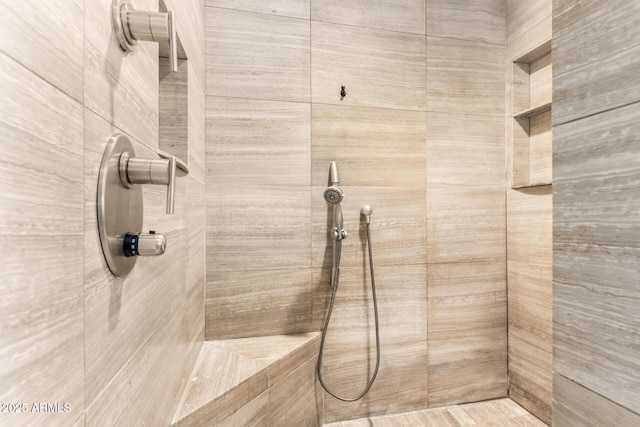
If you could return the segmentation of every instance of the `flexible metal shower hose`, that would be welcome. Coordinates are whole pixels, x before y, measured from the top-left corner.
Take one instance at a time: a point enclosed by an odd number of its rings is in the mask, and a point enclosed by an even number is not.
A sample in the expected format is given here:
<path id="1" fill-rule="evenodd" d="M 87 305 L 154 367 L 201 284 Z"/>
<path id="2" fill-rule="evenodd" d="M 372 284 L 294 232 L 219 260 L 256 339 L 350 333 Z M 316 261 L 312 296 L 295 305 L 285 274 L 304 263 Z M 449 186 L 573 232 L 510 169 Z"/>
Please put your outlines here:
<path id="1" fill-rule="evenodd" d="M 353 398 L 347 398 L 339 396 L 334 392 L 328 388 L 323 379 L 322 374 L 322 365 L 324 345 L 327 332 L 334 305 L 339 282 L 340 261 L 342 241 L 337 239 L 334 243 L 336 246 L 336 255 L 335 259 L 336 265 L 334 276 L 332 294 L 328 311 L 327 316 L 325 320 L 321 338 L 317 369 L 318 379 L 324 390 L 336 399 L 346 402 L 353 402 L 359 400 L 367 394 L 374 382 L 378 372 L 380 361 L 380 347 L 377 302 L 375 284 L 370 231 L 370 225 L 366 224 L 370 271 L 375 321 L 376 347 L 376 362 L 375 369 L 365 388 L 360 394 Z"/>

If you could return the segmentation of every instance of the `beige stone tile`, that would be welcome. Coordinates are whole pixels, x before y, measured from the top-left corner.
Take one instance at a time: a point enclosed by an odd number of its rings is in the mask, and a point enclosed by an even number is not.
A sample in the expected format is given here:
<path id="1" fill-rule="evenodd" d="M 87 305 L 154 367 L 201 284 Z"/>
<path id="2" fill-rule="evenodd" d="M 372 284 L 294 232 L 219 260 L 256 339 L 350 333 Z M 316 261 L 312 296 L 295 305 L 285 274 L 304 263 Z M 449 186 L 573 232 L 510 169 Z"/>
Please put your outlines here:
<path id="1" fill-rule="evenodd" d="M 356 0 L 318 0 L 311 3 L 311 20 L 371 28 L 421 34 L 425 34 L 425 0 L 384 0 L 364 3 Z"/>
<path id="2" fill-rule="evenodd" d="M 411 336 L 421 340 L 426 332 L 426 319 L 422 319 L 426 311 L 426 269 L 424 265 L 413 265 L 375 266 L 374 270 L 380 320 L 381 330 L 392 343 L 397 339 L 402 341 L 404 336 Z M 361 325 L 374 326 L 371 285 L 369 269 L 351 268 L 341 268 L 341 275 L 330 326 L 334 333 L 346 335 L 344 342 L 348 344 L 346 337 L 351 334 L 365 334 Z M 314 278 L 328 279 L 314 293 L 314 315 L 325 321 L 332 290 L 329 284 L 329 271 L 314 271 Z M 363 339 L 352 344 L 369 346 Z M 327 338 L 327 346 L 332 342 Z M 357 322 L 361 326 L 354 326 Z"/>
<path id="3" fill-rule="evenodd" d="M 220 184 L 281 185 L 306 185 L 310 184 L 311 128 L 310 105 L 301 103 L 214 97 L 210 95 L 207 99 L 207 137 L 206 160 L 207 178 L 211 183 Z"/>
<path id="4" fill-rule="evenodd" d="M 312 381 L 315 373 L 315 359 L 318 351 L 319 333 L 309 334 L 289 335 L 213 341 L 205 342 L 196 364 L 176 415 L 176 425 L 183 426 L 210 425 L 218 425 L 224 420 L 225 425 L 237 425 L 238 421 L 262 423 L 264 416 L 269 417 L 269 409 L 262 415 L 257 414 L 267 393 L 267 387 L 275 387 L 277 404 L 289 405 L 284 400 L 289 398 L 282 395 L 285 390 L 291 392 L 291 387 L 300 387 L 301 379 L 299 375 L 292 379 L 300 366 L 309 366 Z M 304 405 L 295 409 L 296 412 L 311 410 Z M 299 391 L 304 394 L 311 392 L 303 385 Z M 290 416 L 288 407 L 280 409 Z M 221 371 L 225 372 L 225 376 L 220 376 Z M 301 393 L 291 393 L 292 397 Z M 319 395 L 318 390 L 313 393 Z"/>
<path id="5" fill-rule="evenodd" d="M 205 316 L 204 296 L 205 292 L 204 279 L 202 279 L 190 288 L 185 296 L 183 327 L 184 337 L 185 341 L 192 351 L 204 340 Z M 189 366 L 188 362 L 185 366 Z"/>
<path id="6" fill-rule="evenodd" d="M 205 341 L 203 345 L 184 393 L 178 410 L 179 418 L 183 418 L 193 413 L 256 374 L 258 370 L 257 361 L 228 350 L 214 341 Z M 225 375 L 220 375 L 221 371 Z"/>
<path id="7" fill-rule="evenodd" d="M 237 271 L 225 272 L 213 268 L 207 273 L 206 308 L 206 339 L 223 339 L 306 332 L 311 330 L 312 313 L 311 308 L 311 273 L 309 268 L 266 270 Z"/>
<path id="8" fill-rule="evenodd" d="M 98 234 L 96 211 L 96 197 L 98 173 L 103 152 L 109 137 L 119 130 L 85 108 L 85 149 L 84 156 L 85 192 L 84 249 L 85 305 L 85 351 L 87 375 L 86 394 L 88 402 L 92 402 L 112 378 L 145 341 L 167 315 L 175 310 L 185 293 L 186 259 L 185 205 L 186 201 L 185 182 L 181 179 L 176 190 L 176 214 L 165 215 L 166 189 L 147 185 L 143 190 L 144 213 L 143 230 L 156 230 L 165 234 L 167 238 L 167 251 L 160 257 L 139 259 L 134 269 L 125 278 L 117 278 L 109 271 L 103 256 Z M 137 156 L 151 158 L 156 155 L 137 141 L 132 140 Z"/>
<path id="9" fill-rule="evenodd" d="M 636 71 L 639 65 L 640 51 L 640 35 L 635 17 L 640 10 L 640 4 L 621 0 L 598 1 L 579 7 L 568 1 L 558 1 L 554 3 L 553 24 L 554 39 L 553 66 L 553 88 L 554 94 L 553 121 L 556 125 L 635 102 L 640 101 L 640 77 Z"/>
<path id="10" fill-rule="evenodd" d="M 459 302 L 465 302 L 464 298 L 468 297 L 500 294 L 506 290 L 506 279 L 504 262 L 495 261 L 480 261 L 476 262 L 445 263 L 427 265 L 428 277 L 428 297 L 438 303 L 449 298 L 462 298 Z"/>
<path id="11" fill-rule="evenodd" d="M 508 192 L 508 266 L 509 288 L 509 313 L 515 325 L 519 324 L 549 338 L 551 334 L 552 278 L 552 261 L 551 186 L 545 186 Z"/>
<path id="12" fill-rule="evenodd" d="M 426 230 L 425 189 L 397 187 L 353 187 L 341 186 L 346 196 L 341 203 L 344 219 L 344 226 L 349 235 L 347 239 L 343 241 L 341 263 L 343 267 L 363 266 L 368 256 L 366 228 L 360 209 L 365 203 L 374 208 L 371 217 L 371 238 L 375 265 L 406 264 L 421 264 L 425 262 L 426 250 Z M 314 268 L 331 268 L 333 240 L 329 240 L 332 210 L 324 199 L 323 194 L 325 187 L 313 187 L 312 188 L 312 262 Z"/>
<path id="13" fill-rule="evenodd" d="M 527 410 L 512 399 L 506 399 L 502 402 L 500 402 L 500 406 L 502 406 L 507 411 L 512 412 L 513 416 L 524 417 L 531 415 Z"/>
<path id="14" fill-rule="evenodd" d="M 197 426 L 209 423 L 216 425 L 233 413 L 240 407 L 245 405 L 267 389 L 267 376 L 265 372 L 259 372 L 258 374 L 251 377 L 240 387 L 234 389 L 220 398 L 212 405 L 202 408 L 205 410 L 199 413 L 192 419 L 193 423 L 192 425 Z M 202 414 L 207 414 L 209 417 L 201 417 Z M 179 423 L 177 427 L 183 426 Z"/>
<path id="15" fill-rule="evenodd" d="M 638 360 L 633 349 L 639 338 L 632 325 L 638 325 L 638 304 L 637 273 L 640 269 L 640 250 L 636 248 L 609 247 L 594 245 L 590 247 L 575 243 L 558 242 L 554 247 L 554 286 L 553 290 L 554 352 L 554 371 L 582 384 L 597 393 L 634 411 L 638 411 L 638 401 L 628 391 L 638 387 Z M 608 373 L 603 377 L 602 372 Z"/>
<path id="16" fill-rule="evenodd" d="M 21 348 L 3 344 L 3 350 L 12 352 L 12 369 L 27 369 L 18 382 L 0 370 L 1 382 L 15 384 L 15 390 L 28 396 L 4 394 L 2 399 L 71 403 L 71 414 L 39 414 L 16 421 L 19 425 L 83 425 L 92 425 L 169 425 L 188 359 L 186 352 L 198 347 L 195 342 L 202 339 L 203 303 L 199 311 L 185 309 L 186 242 L 185 225 L 186 180 L 178 182 L 177 216 L 168 219 L 164 214 L 164 189 L 145 190 L 145 227 L 165 231 L 169 239 L 168 253 L 149 267 L 127 282 L 110 281 L 102 256 L 96 229 L 95 207 L 97 172 L 106 139 L 113 132 L 128 129 L 144 142 L 133 141 L 137 149 L 150 156 L 150 148 L 157 147 L 158 72 L 157 48 L 141 46 L 134 55 L 123 55 L 115 43 L 110 20 L 111 1 L 87 2 L 71 0 L 35 3 L 30 1 L 3 6 L 3 29 L 16 36 L 4 43 L 4 51 L 34 72 L 26 86 L 13 81 L 23 79 L 23 72 L 6 67 L 4 52 L 0 59 L 9 89 L 2 89 L 12 113 L 2 112 L 2 126 L 9 141 L 20 142 L 19 150 L 9 149 L 9 169 L 0 169 L 1 181 L 20 194 L 10 213 L 2 216 L 12 230 L 16 224 L 24 232 L 13 242 L 14 232 L 3 232 L 7 225 L 0 220 L 0 232 L 13 247 L 11 256 L 5 256 L 2 244 L 0 250 L 11 277 L 0 281 L 7 286 L 15 279 L 21 278 L 20 290 L 31 294 L 11 293 L 29 303 L 15 315 L 12 305 L 3 306 L 13 319 L 3 319 L 3 336 L 9 338 L 13 320 L 21 322 L 19 339 L 14 340 Z M 31 342 L 30 321 L 22 315 L 37 318 L 38 342 Z M 188 295 L 192 307 L 203 300 L 204 281 L 200 280 L 200 297 L 196 291 Z M 139 0 L 135 7 L 156 10 L 158 2 Z M 55 47 L 42 36 L 48 28 L 55 28 Z M 202 92 L 202 132 L 204 136 L 204 96 Z M 201 13 L 188 16 L 202 22 L 203 2 Z M 27 279 L 20 276 L 25 267 L 31 268 Z M 22 167 L 25 161 L 31 162 L 24 177 Z M 31 287 L 31 280 L 39 282 L 36 294 Z M 11 170 L 11 178 L 4 179 L 3 171 Z M 28 264 L 36 257 L 39 269 Z M 179 9 L 183 4 L 196 5 L 197 1 L 180 2 Z M 204 274 L 204 251 L 202 247 L 202 269 Z M 24 358 L 20 349 L 29 347 Z M 12 256 L 21 257 L 15 266 Z"/>
<path id="17" fill-rule="evenodd" d="M 449 411 L 453 414 L 454 418 L 463 426 L 471 425 L 475 426 L 480 425 L 493 425 L 497 427 L 507 427 L 506 420 L 510 419 L 512 415 L 510 411 L 505 411 L 498 402 L 506 399 L 482 401 L 467 404 L 457 405 L 454 407 L 449 407 Z"/>
<path id="18" fill-rule="evenodd" d="M 517 190 L 508 190 L 508 223 L 508 257 L 509 365 L 510 397 L 547 422 L 551 422 L 552 374 L 552 193 L 551 185 Z"/>
<path id="19" fill-rule="evenodd" d="M 82 139 L 82 108 L 79 103 L 37 76 L 4 54 L 0 54 L 0 67 L 3 77 L 0 85 L 3 101 L 0 107 L 0 127 L 2 131 L 3 161 L 0 166 L 0 252 L 3 266 L 0 270 L 0 280 L 3 296 L 0 305 L 0 381 L 4 386 L 0 394 L 2 402 L 29 404 L 43 402 L 70 403 L 72 412 L 54 415 L 45 413 L 1 413 L 0 424 L 6 425 L 69 425 L 79 417 L 84 407 L 84 352 L 82 328 L 83 319 L 82 250 L 82 198 Z"/>
<path id="20" fill-rule="evenodd" d="M 545 427 L 547 424 L 534 416 L 534 415 L 530 414 L 511 418 L 513 425 L 521 427 Z"/>
<path id="21" fill-rule="evenodd" d="M 511 41 L 521 35 L 547 17 L 551 15 L 552 11 L 552 2 L 549 0 L 536 0 L 525 2 L 517 0 L 506 0 L 507 14 L 507 40 Z"/>
<path id="22" fill-rule="evenodd" d="M 487 422 L 481 422 L 473 424 L 476 427 L 515 427 L 519 425 L 513 416 L 508 418 L 500 418 Z"/>
<path id="23" fill-rule="evenodd" d="M 531 328 L 546 339 L 550 339 L 551 329 L 552 285 L 552 272 L 551 267 L 544 267 L 529 263 L 525 260 L 509 261 L 508 274 L 510 298 L 509 305 L 514 326 L 518 324 Z M 551 252 L 548 257 L 551 259 Z"/>
<path id="24" fill-rule="evenodd" d="M 639 218 L 636 214 L 640 204 L 639 189 L 634 179 L 638 171 L 637 157 L 640 153 L 635 134 L 640 128 L 636 118 L 640 112 L 640 105 L 634 104 L 617 110 L 604 113 L 554 128 L 554 195 L 554 216 L 554 240 L 561 242 L 639 248 L 637 230 Z M 576 233 L 575 227 L 580 227 L 580 233 Z"/>
<path id="25" fill-rule="evenodd" d="M 342 185 L 359 186 L 383 186 L 387 187 L 404 186 L 425 186 L 425 113 L 420 111 L 394 110 L 378 108 L 358 107 L 312 104 L 312 181 L 314 185 L 326 185 L 328 181 L 328 170 L 330 161 L 337 161 Z"/>
<path id="26" fill-rule="evenodd" d="M 507 59 L 509 63 L 529 52 L 535 48 L 551 40 L 552 36 L 552 18 L 550 14 L 543 19 L 535 24 L 518 36 L 508 40 L 506 45 L 507 49 Z"/>
<path id="27" fill-rule="evenodd" d="M 0 37 L 3 41 L 1 51 L 65 93 L 77 100 L 82 102 L 83 86 L 82 71 L 84 62 L 83 53 L 83 0 L 58 0 L 45 2 L 30 0 L 16 2 L 7 0 L 0 2 Z"/>
<path id="28" fill-rule="evenodd" d="M 177 411 L 175 420 L 172 425 L 178 427 L 192 427 L 206 425 L 218 425 L 231 416 L 236 413 L 262 393 L 266 392 L 267 388 L 267 377 L 266 372 L 260 372 L 255 375 L 251 376 L 241 383 L 216 399 L 198 408 L 183 418 L 179 418 L 181 413 Z"/>
<path id="29" fill-rule="evenodd" d="M 275 427 L 287 427 L 293 425 L 303 427 L 314 427 L 322 424 L 322 394 L 316 376 L 316 356 L 296 369 L 287 376 L 273 385 L 269 389 L 269 425 Z"/>
<path id="30" fill-rule="evenodd" d="M 507 218 L 509 251 L 508 256 L 509 261 L 529 263 L 533 266 L 551 268 L 551 263 L 553 230 L 552 217 L 552 186 L 541 186 L 514 190 L 508 190 L 507 195 L 507 204 L 508 214 Z"/>
<path id="31" fill-rule="evenodd" d="M 280 186 L 251 186 L 229 185 L 222 191 L 207 190 L 207 248 L 208 272 L 253 271 L 297 269 L 310 267 L 311 263 L 308 238 L 310 227 L 310 201 L 308 187 L 294 185 L 288 188 Z"/>
<path id="32" fill-rule="evenodd" d="M 429 263 L 456 262 L 464 262 L 486 260 L 505 260 L 505 191 L 503 186 L 468 187 L 448 185 L 439 185 L 433 184 L 427 190 L 427 215 L 429 219 L 427 226 L 427 238 L 428 254 L 427 259 Z"/>
<path id="33" fill-rule="evenodd" d="M 504 62 L 505 50 L 503 46 L 446 38 L 427 36 L 427 49 L 429 53 L 427 60 L 427 111 L 432 111 L 490 116 L 504 116 L 505 82 L 505 75 Z"/>
<path id="34" fill-rule="evenodd" d="M 531 185 L 549 184 L 552 183 L 552 137 L 551 112 L 549 111 L 544 113 L 534 116 L 529 119 L 529 177 Z"/>
<path id="35" fill-rule="evenodd" d="M 86 426 L 144 425 L 170 425 L 177 402 L 176 396 L 180 391 L 180 382 L 185 354 L 185 347 L 180 343 L 181 309 L 167 316 L 149 338 L 113 378 L 91 405 L 86 409 Z M 153 393 L 153 399 L 148 398 Z"/>
<path id="36" fill-rule="evenodd" d="M 265 391 L 257 397 L 242 407 L 232 415 L 227 418 L 218 425 L 221 427 L 254 427 L 267 426 L 269 422 L 269 391 Z"/>
<path id="37" fill-rule="evenodd" d="M 450 113 L 428 112 L 426 121 L 427 127 L 427 182 L 429 186 L 437 184 L 450 184 L 470 186 L 497 185 L 504 182 L 505 178 L 504 167 L 505 162 L 504 141 L 505 126 L 503 117 L 492 117 L 465 115 Z"/>
<path id="38" fill-rule="evenodd" d="M 311 46 L 313 59 L 311 72 L 312 101 L 316 103 L 418 110 L 425 110 L 425 49 L 424 36 L 417 35 L 318 22 L 312 21 L 311 26 Z M 346 86 L 346 97 L 340 98 L 341 85 Z"/>
<path id="39" fill-rule="evenodd" d="M 462 409 L 461 405 L 455 405 L 453 406 L 448 406 L 447 409 L 454 419 L 462 426 L 475 425 L 475 421 Z"/>
<path id="40" fill-rule="evenodd" d="M 380 369 L 371 390 L 362 400 L 352 403 L 343 403 L 325 393 L 325 422 L 361 417 L 410 411 L 425 408 L 427 403 L 427 352 L 426 333 L 427 327 L 426 304 L 426 276 L 425 265 L 410 265 L 376 266 L 375 272 L 380 331 L 381 357 Z M 353 397 L 363 390 L 375 366 L 376 351 L 375 344 L 375 326 L 369 277 L 359 268 L 344 268 L 342 273 L 335 304 L 325 343 L 323 366 L 323 377 L 326 384 L 339 395 Z"/>
<path id="41" fill-rule="evenodd" d="M 203 196 L 193 197 L 204 190 L 204 185 L 197 182 L 194 178 L 189 176 L 187 188 L 186 226 L 188 231 L 187 242 L 187 266 L 185 286 L 185 301 L 183 305 L 182 322 L 182 331 L 181 342 L 186 346 L 180 388 L 173 401 L 178 401 L 188 382 L 203 345 L 205 320 L 204 309 L 205 285 L 204 271 L 205 267 L 204 200 Z"/>
<path id="42" fill-rule="evenodd" d="M 553 355 L 550 349 L 552 345 L 551 337 L 533 329 L 528 325 L 516 322 L 510 322 L 509 327 L 509 397 L 550 424 L 552 415 L 552 381 Z"/>
<path id="43" fill-rule="evenodd" d="M 552 100 L 552 56 L 550 53 L 531 63 L 529 68 L 530 80 L 529 90 L 530 92 L 530 106 L 534 107 L 535 106 L 542 105 Z"/>
<path id="44" fill-rule="evenodd" d="M 326 268 L 320 269 L 312 269 L 312 310 L 313 314 L 312 319 L 312 329 L 322 331 L 328 310 L 332 290 L 331 285 L 331 265 Z M 364 273 L 358 272 L 359 275 L 365 274 Z M 356 279 L 362 276 L 358 276 Z"/>
<path id="45" fill-rule="evenodd" d="M 581 244 L 559 242 L 555 245 L 554 268 L 554 364 L 555 371 L 579 381 L 601 395 L 635 410 L 638 402 L 624 391 L 634 387 L 638 384 L 636 365 L 639 361 L 633 356 L 632 345 L 638 341 L 637 334 L 628 328 L 638 322 L 637 303 L 639 297 L 637 290 L 637 272 L 639 268 L 640 251 L 636 248 L 607 247 L 594 245 L 586 248 Z M 605 378 L 600 374 L 604 368 L 608 374 Z"/>
<path id="46" fill-rule="evenodd" d="M 201 182 L 205 183 L 205 164 L 206 140 L 205 136 L 206 122 L 205 111 L 206 107 L 204 87 L 195 77 L 194 67 L 189 63 L 188 109 L 189 107 L 188 128 L 189 150 L 189 174 Z"/>
<path id="47" fill-rule="evenodd" d="M 200 298 L 204 296 L 204 289 L 206 242 L 205 184 L 200 183 L 191 176 L 183 178 L 187 182 L 186 196 L 185 223 L 187 234 L 187 252 L 186 256 L 187 260 L 186 277 L 185 283 L 186 287 L 185 293 L 193 292 L 194 287 L 199 286 Z M 202 299 L 199 303 L 204 307 L 204 300 Z"/>
<path id="48" fill-rule="evenodd" d="M 269 359 L 259 359 L 263 363 L 270 363 L 268 368 L 269 382 L 270 387 L 274 384 L 280 381 L 291 372 L 291 366 L 301 366 L 307 360 L 311 359 L 318 354 L 320 341 L 320 332 L 310 332 L 312 333 L 301 334 L 294 336 L 288 335 L 282 336 L 278 343 L 289 341 L 298 346 L 285 357 L 281 358 L 274 362 Z M 299 343 L 304 340 L 304 344 Z"/>
<path id="49" fill-rule="evenodd" d="M 554 352 L 554 371 L 635 412 L 640 412 L 640 401 L 627 391 L 636 389 L 640 383 L 640 361 L 634 348 L 640 337 L 635 326 L 640 322 L 638 276 L 640 269 L 640 244 L 637 212 L 640 205 L 640 190 L 637 184 L 638 169 L 637 118 L 639 108 L 637 103 L 627 107 L 590 117 L 554 128 L 554 258 L 553 262 Z"/>
<path id="50" fill-rule="evenodd" d="M 231 339 L 216 342 L 216 345 L 257 361 L 259 369 L 267 369 L 269 378 L 269 387 L 291 373 L 291 368 L 300 366 L 304 363 L 318 354 L 319 344 L 319 332 L 311 332 L 309 333 L 268 336 L 259 336 L 247 338 Z"/>
<path id="51" fill-rule="evenodd" d="M 506 291 L 504 261 L 428 265 L 429 308 L 428 313 L 429 385 L 429 406 L 438 406 L 503 397 L 507 395 Z"/>
<path id="52" fill-rule="evenodd" d="M 425 423 L 419 425 L 445 427 L 458 427 L 462 425 L 456 419 L 450 411 L 446 408 L 440 408 L 436 409 L 433 409 L 416 413 Z"/>
<path id="53" fill-rule="evenodd" d="M 554 405 L 553 425 L 558 425 L 572 427 L 596 427 L 605 425 L 626 426 L 634 426 L 640 424 L 640 415 L 631 411 L 626 408 L 615 403 L 573 381 L 554 372 Z"/>
<path id="54" fill-rule="evenodd" d="M 484 401 L 466 405 L 458 405 L 384 416 L 371 417 L 326 424 L 329 427 L 391 427 L 426 426 L 449 427 L 469 426 L 498 427 L 512 427 L 516 426 L 531 427 L 542 427 L 546 425 L 509 399 L 500 399 L 498 400 Z"/>
<path id="55" fill-rule="evenodd" d="M 426 424 L 431 420 L 427 419 L 425 415 L 421 413 L 404 413 L 390 416 L 384 416 L 369 418 L 367 426 L 382 427 L 421 427 L 430 424 Z M 452 425 L 442 424 L 437 424 L 438 426 L 447 427 Z M 344 424 L 351 425 L 346 423 Z"/>
<path id="56" fill-rule="evenodd" d="M 205 23 L 205 0 L 163 0 L 169 10 L 174 11 L 174 19 L 176 22 L 176 31 L 181 45 L 184 49 L 186 56 L 201 87 L 204 87 L 205 79 L 205 38 L 204 33 Z"/>
<path id="57" fill-rule="evenodd" d="M 269 367 L 276 362 L 284 358 L 288 358 L 296 350 L 308 348 L 309 343 L 317 339 L 318 332 L 311 332 L 309 333 L 276 335 L 270 336 L 257 336 L 246 338 L 219 340 L 216 345 L 250 358 L 255 359 L 261 369 Z M 300 362 L 304 362 L 312 357 L 312 353 L 303 358 Z M 300 365 L 303 363 L 299 363 L 295 365 Z"/>
<path id="58" fill-rule="evenodd" d="M 477 423 L 486 423 L 503 419 L 527 415 L 527 411 L 511 400 L 506 398 L 466 404 L 458 406 Z"/>
<path id="59" fill-rule="evenodd" d="M 160 149 L 177 157 L 189 165 L 190 160 L 189 151 L 188 127 L 189 105 L 188 99 L 189 82 L 188 78 L 189 70 L 189 65 L 187 61 L 181 59 L 178 64 L 178 71 L 174 73 L 170 72 L 169 58 L 159 58 L 160 76 L 159 86 L 158 125 L 159 138 L 158 145 Z"/>
<path id="60" fill-rule="evenodd" d="M 82 209 L 78 206 L 83 198 L 79 191 L 82 184 L 82 171 L 72 167 L 82 160 L 82 108 L 80 104 L 7 56 L 1 54 L 0 58 L 3 75 L 2 92 L 5 99 L 2 105 L 3 146 L 5 150 L 5 161 L 2 167 L 3 176 L 1 189 L 6 202 L 2 204 L 2 224 L 0 231 L 3 235 L 46 235 L 57 236 L 82 234 L 77 225 L 81 222 Z M 42 215 L 47 213 L 47 220 L 43 222 Z"/>
<path id="61" fill-rule="evenodd" d="M 512 400 L 514 399 L 501 399 L 499 402 L 501 408 L 504 408 L 504 411 L 511 414 L 511 416 L 523 417 L 529 415 L 530 415 L 528 411 L 517 403 Z"/>
<path id="62" fill-rule="evenodd" d="M 113 34 L 111 19 L 111 0 L 85 1 L 84 94 L 84 102 L 87 107 L 118 127 L 153 148 L 157 147 L 158 131 L 158 99 L 159 86 L 158 43 L 139 43 L 135 53 L 125 55 Z M 136 1 L 135 7 L 140 10 L 157 10 L 158 3 L 151 0 Z"/>
<path id="63" fill-rule="evenodd" d="M 206 27 L 205 32 L 207 41 L 206 45 L 207 95 L 301 102 L 308 102 L 310 94 L 310 34 L 309 21 L 285 17 L 206 7 Z"/>
<path id="64" fill-rule="evenodd" d="M 299 0 L 294 2 L 283 0 L 272 0 L 257 2 L 250 0 L 205 0 L 206 6 L 260 13 L 291 17 L 295 18 L 310 19 L 310 0 Z"/>
<path id="65" fill-rule="evenodd" d="M 84 412 L 80 417 L 72 426 L 73 427 L 85 427 L 85 417 Z"/>
<path id="66" fill-rule="evenodd" d="M 189 313 L 190 307 L 189 296 L 187 296 L 182 304 L 181 325 L 182 332 L 180 338 L 180 347 L 177 349 L 182 352 L 182 358 L 180 366 L 181 369 L 178 388 L 174 389 L 171 403 L 172 411 L 170 414 L 172 423 L 175 422 L 175 417 L 179 414 L 181 399 L 191 378 L 192 373 L 202 349 L 204 342 L 204 323 L 202 323 L 202 328 L 197 331 L 189 330 L 193 328 L 192 323 L 189 318 Z"/>
<path id="67" fill-rule="evenodd" d="M 471 3 L 461 0 L 427 0 L 427 35 L 436 36 L 504 45 L 505 41 L 506 9 L 504 1 L 494 0 L 484 0 Z"/>

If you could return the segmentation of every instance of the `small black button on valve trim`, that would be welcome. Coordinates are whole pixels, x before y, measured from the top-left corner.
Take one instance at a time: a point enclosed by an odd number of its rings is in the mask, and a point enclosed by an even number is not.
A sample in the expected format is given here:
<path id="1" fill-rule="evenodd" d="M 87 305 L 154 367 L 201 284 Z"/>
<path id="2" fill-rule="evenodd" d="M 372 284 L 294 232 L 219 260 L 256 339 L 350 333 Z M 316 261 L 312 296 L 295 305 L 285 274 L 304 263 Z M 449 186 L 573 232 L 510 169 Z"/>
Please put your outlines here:
<path id="1" fill-rule="evenodd" d="M 124 238 L 123 245 L 123 249 L 125 257 L 138 256 L 139 254 L 138 246 L 139 244 L 139 234 L 135 233 L 127 233 Z"/>

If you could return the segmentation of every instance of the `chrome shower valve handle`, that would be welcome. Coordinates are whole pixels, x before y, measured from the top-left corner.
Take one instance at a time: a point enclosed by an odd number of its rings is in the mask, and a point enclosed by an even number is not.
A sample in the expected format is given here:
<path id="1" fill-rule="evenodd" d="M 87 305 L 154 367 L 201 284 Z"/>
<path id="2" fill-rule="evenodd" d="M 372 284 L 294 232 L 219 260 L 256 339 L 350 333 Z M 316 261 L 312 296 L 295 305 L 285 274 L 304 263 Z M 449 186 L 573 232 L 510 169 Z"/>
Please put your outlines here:
<path id="1" fill-rule="evenodd" d="M 172 72 L 178 72 L 177 40 L 175 20 L 172 11 L 165 12 L 145 11 L 134 10 L 129 3 L 119 0 L 113 0 L 112 5 L 112 22 L 115 34 L 123 51 L 132 52 L 135 48 L 138 41 L 148 41 L 161 43 L 168 43 L 169 49 L 170 68 Z"/>
<path id="2" fill-rule="evenodd" d="M 176 159 L 173 155 L 167 159 L 148 159 L 132 157 L 130 153 L 126 151 L 121 154 L 119 162 L 119 167 L 120 179 L 123 186 L 129 188 L 134 184 L 148 184 L 167 185 L 166 214 L 174 214 L 175 200 Z"/>
<path id="3" fill-rule="evenodd" d="M 142 234 L 143 200 L 141 186 L 136 184 L 158 184 L 167 186 L 167 213 L 174 213 L 175 187 L 176 177 L 186 176 L 189 172 L 187 165 L 173 156 L 158 150 L 159 159 L 136 158 L 133 145 L 127 136 L 122 134 L 113 134 L 105 149 L 100 167 L 98 182 L 97 207 L 98 230 L 104 257 L 111 272 L 116 276 L 122 277 L 128 274 L 134 266 L 138 257 L 162 255 L 166 251 L 167 238 L 162 234 L 151 231 Z"/>

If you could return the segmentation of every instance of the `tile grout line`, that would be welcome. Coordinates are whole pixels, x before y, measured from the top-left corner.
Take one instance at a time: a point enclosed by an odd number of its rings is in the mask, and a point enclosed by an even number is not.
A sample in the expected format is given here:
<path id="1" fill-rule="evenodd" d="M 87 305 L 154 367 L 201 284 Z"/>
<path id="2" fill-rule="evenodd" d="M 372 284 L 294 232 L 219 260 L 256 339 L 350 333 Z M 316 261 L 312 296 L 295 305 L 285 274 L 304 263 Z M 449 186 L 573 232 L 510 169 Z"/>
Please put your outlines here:
<path id="1" fill-rule="evenodd" d="M 612 400 L 606 396 L 573 379 L 568 377 L 563 374 L 558 372 L 554 368 L 553 373 L 560 376 L 566 380 L 580 387 L 585 390 L 594 394 L 612 404 L 616 407 L 621 408 L 633 414 L 640 416 L 640 414 L 629 408 L 619 403 Z"/>
<path id="2" fill-rule="evenodd" d="M 86 140 L 86 108 L 85 103 L 86 81 L 85 76 L 87 49 L 86 22 L 86 5 L 83 4 L 82 25 L 82 33 L 83 37 L 82 50 L 82 99 L 80 103 L 82 108 L 82 174 L 83 178 L 82 182 L 83 190 L 82 218 L 83 224 L 83 239 L 84 241 L 87 229 L 86 219 L 87 209 L 86 201 L 84 196 L 85 188 Z M 86 426 L 87 420 L 86 409 L 87 411 L 87 353 L 86 332 L 87 318 L 86 295 L 86 250 L 83 250 L 82 261 L 82 297 L 83 317 L 82 330 L 83 362 L 83 377 L 82 381 L 83 387 L 83 400 L 82 417 L 85 419 L 83 425 Z"/>

